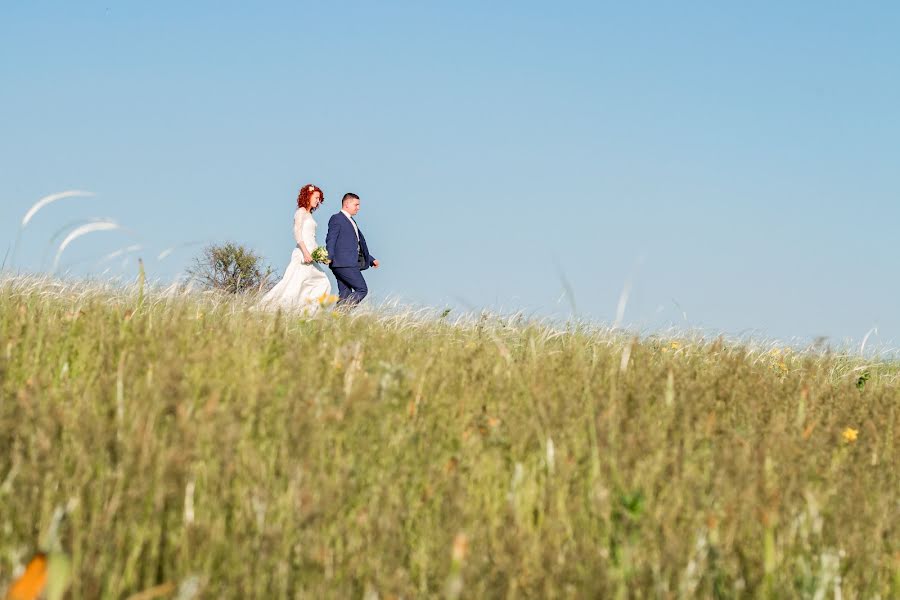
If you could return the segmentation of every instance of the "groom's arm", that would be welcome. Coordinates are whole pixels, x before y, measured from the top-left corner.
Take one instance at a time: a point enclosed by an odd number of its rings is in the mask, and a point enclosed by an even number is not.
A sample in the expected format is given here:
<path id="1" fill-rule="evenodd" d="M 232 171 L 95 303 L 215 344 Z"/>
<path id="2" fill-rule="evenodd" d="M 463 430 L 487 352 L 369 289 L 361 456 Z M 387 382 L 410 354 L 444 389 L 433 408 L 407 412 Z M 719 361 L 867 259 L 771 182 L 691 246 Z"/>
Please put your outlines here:
<path id="1" fill-rule="evenodd" d="M 333 215 L 329 221 L 326 237 L 326 248 L 330 259 L 334 260 L 336 249 L 336 244 L 338 236 L 338 232 L 339 226 L 336 220 L 336 215 Z"/>
<path id="2" fill-rule="evenodd" d="M 377 268 L 378 266 L 378 261 L 370 254 L 368 246 L 364 235 L 360 231 L 360 239 L 361 245 L 365 250 L 365 252 L 369 266 Z"/>

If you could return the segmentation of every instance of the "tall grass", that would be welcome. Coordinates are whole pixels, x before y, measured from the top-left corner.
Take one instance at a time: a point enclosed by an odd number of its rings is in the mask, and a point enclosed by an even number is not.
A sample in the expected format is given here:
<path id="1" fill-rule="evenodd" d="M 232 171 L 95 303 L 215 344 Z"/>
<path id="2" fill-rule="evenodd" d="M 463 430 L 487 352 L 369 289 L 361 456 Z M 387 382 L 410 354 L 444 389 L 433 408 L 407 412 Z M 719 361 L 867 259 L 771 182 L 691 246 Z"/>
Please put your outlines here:
<path id="1" fill-rule="evenodd" d="M 705 339 L 636 339 L 625 333 L 574 324 L 562 328 L 487 315 L 463 319 L 391 309 L 321 314 L 311 319 L 257 311 L 247 302 L 169 290 L 127 290 L 18 278 L 0 282 L 0 589 L 28 557 L 63 506 L 67 515 L 58 526 L 59 543 L 72 559 L 72 598 L 122 598 L 148 589 L 171 590 L 190 581 L 204 598 L 487 597 L 900 597 L 900 518 L 898 465 L 900 372 L 894 363 Z"/>

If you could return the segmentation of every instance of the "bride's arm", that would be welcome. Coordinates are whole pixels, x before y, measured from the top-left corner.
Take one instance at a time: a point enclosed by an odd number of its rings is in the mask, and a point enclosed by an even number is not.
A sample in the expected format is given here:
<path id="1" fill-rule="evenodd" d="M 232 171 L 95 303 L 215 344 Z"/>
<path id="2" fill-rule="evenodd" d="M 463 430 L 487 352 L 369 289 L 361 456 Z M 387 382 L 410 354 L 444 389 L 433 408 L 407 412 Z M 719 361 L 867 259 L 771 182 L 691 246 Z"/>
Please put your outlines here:
<path id="1" fill-rule="evenodd" d="M 297 244 L 303 255 L 304 262 L 308 264 L 313 262 L 313 260 L 309 250 L 303 241 L 302 236 L 302 226 L 305 214 L 303 210 L 297 210 L 294 219 L 294 234 Z"/>

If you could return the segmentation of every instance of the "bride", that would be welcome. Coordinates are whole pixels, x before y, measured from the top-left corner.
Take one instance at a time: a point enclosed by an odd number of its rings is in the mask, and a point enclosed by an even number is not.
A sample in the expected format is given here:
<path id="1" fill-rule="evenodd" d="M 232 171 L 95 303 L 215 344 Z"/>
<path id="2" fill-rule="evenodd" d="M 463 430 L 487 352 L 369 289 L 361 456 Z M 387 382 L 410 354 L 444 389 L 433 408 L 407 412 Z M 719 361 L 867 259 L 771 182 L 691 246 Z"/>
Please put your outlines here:
<path id="1" fill-rule="evenodd" d="M 314 312 L 320 303 L 329 297 L 331 290 L 331 285 L 321 265 L 314 262 L 311 253 L 317 248 L 316 235 L 317 224 L 311 215 L 325 199 L 321 189 L 314 185 L 306 185 L 301 189 L 297 199 L 297 209 L 294 215 L 293 229 L 296 246 L 292 252 L 291 259 L 280 282 L 262 297 L 263 306 L 304 309 Z"/>

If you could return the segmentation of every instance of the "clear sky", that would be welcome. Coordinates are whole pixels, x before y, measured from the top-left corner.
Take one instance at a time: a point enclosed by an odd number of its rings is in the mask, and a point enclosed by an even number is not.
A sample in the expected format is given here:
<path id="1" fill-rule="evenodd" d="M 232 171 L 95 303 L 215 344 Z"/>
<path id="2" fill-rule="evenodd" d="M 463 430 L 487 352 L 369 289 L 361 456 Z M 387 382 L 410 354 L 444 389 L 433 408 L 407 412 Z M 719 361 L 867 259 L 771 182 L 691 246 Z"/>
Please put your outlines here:
<path id="1" fill-rule="evenodd" d="M 291 219 L 297 188 L 311 181 L 326 190 L 319 238 L 345 190 L 363 198 L 359 222 L 383 268 L 367 274 L 373 293 L 427 305 L 531 310 L 539 314 L 568 314 L 563 279 L 570 283 L 579 317 L 612 323 L 623 286 L 632 283 L 623 323 L 650 330 L 672 323 L 736 334 L 750 330 L 776 337 L 859 339 L 877 325 L 876 343 L 900 342 L 900 250 L 900 5 L 896 2 L 443 2 L 35 2 L 3 2 L 0 30 L 0 254 L 12 245 L 25 210 L 41 196 L 70 189 L 92 190 L 96 197 L 64 199 L 38 213 L 23 234 L 14 267 L 25 270 L 49 269 L 59 232 L 85 218 L 112 217 L 129 230 L 93 233 L 70 244 L 61 266 L 76 273 L 134 273 L 136 256 L 143 256 L 151 276 L 171 280 L 200 248 L 186 245 L 157 261 L 164 248 L 191 242 L 235 240 L 256 249 L 281 272 L 292 248 Z M 134 243 L 143 246 L 126 264 L 101 258 Z"/>

